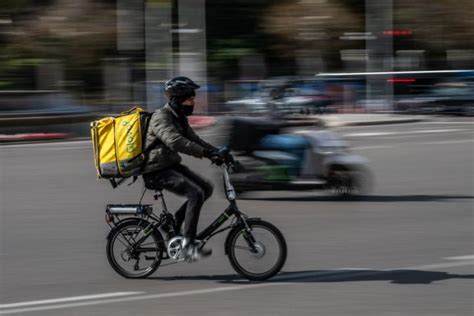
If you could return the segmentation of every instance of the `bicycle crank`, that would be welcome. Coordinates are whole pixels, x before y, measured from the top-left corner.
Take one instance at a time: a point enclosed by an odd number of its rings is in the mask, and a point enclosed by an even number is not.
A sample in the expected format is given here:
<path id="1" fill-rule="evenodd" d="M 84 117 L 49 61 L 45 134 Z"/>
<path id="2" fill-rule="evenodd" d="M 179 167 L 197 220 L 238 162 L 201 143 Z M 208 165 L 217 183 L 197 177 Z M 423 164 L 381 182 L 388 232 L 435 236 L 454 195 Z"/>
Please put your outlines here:
<path id="1" fill-rule="evenodd" d="M 183 237 L 178 236 L 173 238 L 169 241 L 167 248 L 168 257 L 176 261 L 183 261 L 184 257 L 181 252 L 182 248 Z"/>

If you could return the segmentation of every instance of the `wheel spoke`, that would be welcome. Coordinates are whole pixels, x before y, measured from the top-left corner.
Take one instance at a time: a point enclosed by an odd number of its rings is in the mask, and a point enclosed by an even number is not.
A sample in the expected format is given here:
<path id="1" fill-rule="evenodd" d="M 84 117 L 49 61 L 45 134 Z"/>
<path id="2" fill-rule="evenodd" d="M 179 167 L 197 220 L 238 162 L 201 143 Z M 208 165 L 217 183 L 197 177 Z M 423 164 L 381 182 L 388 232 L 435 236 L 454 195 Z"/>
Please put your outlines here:
<path id="1" fill-rule="evenodd" d="M 157 231 L 152 232 L 149 236 L 142 236 L 144 228 L 150 223 L 141 221 L 128 222 L 118 226 L 116 232 L 111 236 L 107 245 L 108 249 L 108 258 L 110 263 L 116 272 L 125 277 L 132 278 L 136 278 L 145 277 L 154 272 L 159 265 L 161 261 L 163 253 L 162 239 L 161 234 Z M 136 245 L 137 241 L 141 244 Z"/>
<path id="2" fill-rule="evenodd" d="M 122 237 L 126 240 L 129 245 L 131 245 L 135 243 L 135 239 L 132 236 L 133 233 L 127 230 L 128 231 L 126 231 L 122 233 L 121 234 Z"/>
<path id="3" fill-rule="evenodd" d="M 118 241 L 125 247 L 127 248 L 131 246 L 131 244 L 122 234 L 123 239 L 121 239 L 118 237 L 115 239 Z"/>
<path id="4" fill-rule="evenodd" d="M 240 246 L 235 245 L 234 247 L 235 249 L 239 249 L 244 250 L 251 251 L 252 249 L 248 247 Z"/>
<path id="5" fill-rule="evenodd" d="M 265 280 L 271 277 L 275 274 L 279 272 L 286 259 L 286 243 L 283 237 L 276 227 L 264 221 L 253 221 L 248 223 L 251 229 L 252 244 L 250 247 L 247 241 L 248 237 L 241 231 L 234 231 L 231 241 L 230 248 L 227 249 L 230 261 L 235 270 L 243 276 L 251 280 Z"/>

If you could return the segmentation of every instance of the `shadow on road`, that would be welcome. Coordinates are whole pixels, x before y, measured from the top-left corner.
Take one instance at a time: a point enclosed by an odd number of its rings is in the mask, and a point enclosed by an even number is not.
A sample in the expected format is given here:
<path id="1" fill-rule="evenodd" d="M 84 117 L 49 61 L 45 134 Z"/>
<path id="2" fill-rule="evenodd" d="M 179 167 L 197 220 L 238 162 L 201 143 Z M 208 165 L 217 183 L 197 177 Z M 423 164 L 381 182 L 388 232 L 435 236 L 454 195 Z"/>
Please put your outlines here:
<path id="1" fill-rule="evenodd" d="M 414 270 L 316 270 L 312 271 L 284 272 L 266 282 L 273 282 L 280 283 L 284 282 L 293 283 L 313 283 L 348 282 L 387 281 L 393 284 L 430 284 L 434 282 L 455 279 L 474 279 L 474 275 L 468 275 L 452 274 L 445 272 Z M 247 284 L 252 283 L 247 280 L 241 278 L 239 275 L 229 275 L 199 276 L 154 277 L 149 278 L 162 281 L 193 280 L 202 280 L 215 281 L 220 283 L 243 284 Z"/>
<path id="2" fill-rule="evenodd" d="M 386 195 L 372 195 L 368 196 L 355 196 L 351 197 L 331 196 L 309 196 L 297 197 L 293 196 L 283 197 L 238 197 L 242 200 L 252 200 L 275 201 L 285 201 L 308 202 L 384 202 L 440 202 L 449 200 L 453 200 L 474 199 L 474 196 L 458 195 L 396 195 L 392 196 Z"/>
<path id="3" fill-rule="evenodd" d="M 370 281 L 388 281 L 394 284 L 428 284 L 439 281 L 454 279 L 474 279 L 474 275 L 466 275 L 452 274 L 445 272 L 414 270 L 338 270 L 330 271 L 314 271 L 292 272 L 284 272 L 280 274 L 281 280 L 274 280 L 277 282 L 343 282 Z"/>
<path id="4" fill-rule="evenodd" d="M 161 276 L 155 277 L 149 277 L 148 279 L 152 280 L 167 281 L 177 281 L 181 280 L 188 281 L 197 281 L 201 280 L 206 281 L 215 281 L 223 283 L 238 283 L 236 282 L 248 283 L 248 281 L 246 281 L 236 274 L 230 274 L 228 275 L 215 275 L 201 276 L 203 275 L 197 276 L 175 276 L 159 277 Z"/>

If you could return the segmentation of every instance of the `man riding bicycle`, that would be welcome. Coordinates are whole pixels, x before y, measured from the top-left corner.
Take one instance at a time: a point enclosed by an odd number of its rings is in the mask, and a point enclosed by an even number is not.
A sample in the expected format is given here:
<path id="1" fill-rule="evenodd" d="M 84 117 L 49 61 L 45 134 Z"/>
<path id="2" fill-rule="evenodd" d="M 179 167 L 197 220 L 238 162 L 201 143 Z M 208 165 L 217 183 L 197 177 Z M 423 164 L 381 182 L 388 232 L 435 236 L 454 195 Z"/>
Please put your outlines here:
<path id="1" fill-rule="evenodd" d="M 175 212 L 176 224 L 175 230 L 179 232 L 184 221 L 183 240 L 182 247 L 186 261 L 191 262 L 201 257 L 207 257 L 212 253 L 211 249 L 199 248 L 195 241 L 198 221 L 201 208 L 204 202 L 212 195 L 213 187 L 211 183 L 181 164 L 182 159 L 178 153 L 182 153 L 199 158 L 205 157 L 218 164 L 222 163 L 223 158 L 217 148 L 201 139 L 193 130 L 189 124 L 187 117 L 193 114 L 195 99 L 195 92 L 200 86 L 187 77 L 180 76 L 165 82 L 165 89 L 169 102 L 162 108 L 154 112 L 150 120 L 149 127 L 146 135 L 145 148 L 150 148 L 147 153 L 147 162 L 144 168 L 143 178 L 147 188 L 163 188 L 181 196 L 185 196 L 188 200 Z"/>

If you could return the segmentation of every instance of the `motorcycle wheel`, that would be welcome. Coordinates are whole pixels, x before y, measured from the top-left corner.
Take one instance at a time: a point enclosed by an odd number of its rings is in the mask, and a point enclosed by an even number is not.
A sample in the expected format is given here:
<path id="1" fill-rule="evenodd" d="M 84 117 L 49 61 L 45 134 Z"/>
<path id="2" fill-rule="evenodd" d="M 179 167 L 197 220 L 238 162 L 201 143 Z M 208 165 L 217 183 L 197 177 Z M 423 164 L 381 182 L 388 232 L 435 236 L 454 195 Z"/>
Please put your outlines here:
<path id="1" fill-rule="evenodd" d="M 336 194 L 343 197 L 356 196 L 360 196 L 367 195 L 370 191 L 372 182 L 370 172 L 367 170 L 350 170 L 346 168 L 336 168 L 331 171 L 329 177 L 329 188 Z"/>

